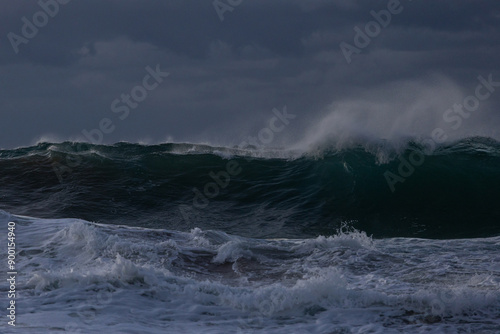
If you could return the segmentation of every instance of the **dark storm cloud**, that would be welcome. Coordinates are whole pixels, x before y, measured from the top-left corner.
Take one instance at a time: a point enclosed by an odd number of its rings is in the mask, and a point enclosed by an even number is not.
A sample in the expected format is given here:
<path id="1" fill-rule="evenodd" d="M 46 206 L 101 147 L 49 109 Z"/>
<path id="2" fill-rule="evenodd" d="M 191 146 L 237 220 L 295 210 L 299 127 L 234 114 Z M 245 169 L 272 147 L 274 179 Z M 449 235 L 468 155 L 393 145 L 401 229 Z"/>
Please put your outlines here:
<path id="1" fill-rule="evenodd" d="M 272 109 L 287 106 L 290 111 L 299 115 L 288 136 L 292 137 L 332 112 L 332 106 L 339 103 L 360 109 L 351 101 L 370 102 L 377 96 L 390 102 L 392 107 L 412 103 L 411 95 L 430 99 L 428 93 L 415 92 L 431 85 L 444 100 L 420 108 L 439 114 L 449 104 L 474 90 L 478 75 L 486 76 L 490 73 L 500 81 L 499 63 L 500 39 L 500 6 L 497 1 L 442 1 L 430 2 L 401 0 L 402 12 L 391 17 L 391 22 L 357 54 L 353 54 L 349 65 L 338 45 L 343 42 L 354 45 L 354 26 L 362 28 L 373 18 L 370 12 L 386 9 L 388 1 L 348 1 L 244 0 L 231 11 L 225 11 L 221 22 L 212 1 L 150 1 L 128 0 L 88 1 L 74 0 L 59 6 L 58 13 L 15 53 L 7 35 L 10 31 L 22 37 L 23 16 L 32 22 L 34 14 L 42 9 L 37 1 L 4 1 L 0 6 L 1 33 L 0 66 L 1 83 L 0 98 L 1 127 L 0 147 L 27 145 L 46 134 L 60 140 L 82 137 L 82 130 L 97 128 L 101 119 L 110 118 L 117 128 L 105 136 L 104 142 L 147 140 L 154 142 L 165 140 L 171 135 L 176 140 L 238 143 L 245 134 L 259 130 L 270 117 Z M 122 121 L 111 110 L 111 103 L 123 93 L 128 94 L 147 75 L 146 66 L 157 66 L 171 74 Z M 467 124 L 478 129 L 486 117 L 495 125 L 500 91 L 480 108 L 485 112 Z M 414 91 L 397 91 L 393 88 L 406 85 Z"/>

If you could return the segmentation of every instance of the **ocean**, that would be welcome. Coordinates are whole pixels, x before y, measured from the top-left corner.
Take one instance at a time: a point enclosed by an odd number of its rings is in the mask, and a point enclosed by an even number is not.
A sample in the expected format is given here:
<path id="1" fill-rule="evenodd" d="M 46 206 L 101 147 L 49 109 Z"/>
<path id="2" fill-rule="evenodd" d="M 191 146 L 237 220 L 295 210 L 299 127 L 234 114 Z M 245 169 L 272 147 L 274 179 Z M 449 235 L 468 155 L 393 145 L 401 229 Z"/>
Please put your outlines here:
<path id="1" fill-rule="evenodd" d="M 403 333 L 500 333 L 500 143 L 490 138 L 475 137 L 440 145 L 431 151 L 417 141 L 395 151 L 383 142 L 339 148 L 329 144 L 302 152 L 287 149 L 239 148 L 186 143 L 93 145 L 85 142 L 39 143 L 35 146 L 0 150 L 0 250 L 4 263 L 0 287 L 2 311 L 0 333 Z M 8 231 L 15 224 L 16 311 L 15 327 L 8 324 Z"/>

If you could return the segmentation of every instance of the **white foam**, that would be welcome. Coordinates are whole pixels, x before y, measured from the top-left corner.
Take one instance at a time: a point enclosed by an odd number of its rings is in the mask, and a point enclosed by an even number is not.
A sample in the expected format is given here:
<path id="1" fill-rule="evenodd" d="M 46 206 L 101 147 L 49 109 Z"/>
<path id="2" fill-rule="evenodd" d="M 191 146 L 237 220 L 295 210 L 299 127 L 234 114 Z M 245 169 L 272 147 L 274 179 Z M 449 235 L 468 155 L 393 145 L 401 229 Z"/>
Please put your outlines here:
<path id="1" fill-rule="evenodd" d="M 472 332 L 487 332 L 500 326 L 500 281 L 498 245 L 500 238 L 448 241 L 399 238 L 395 239 L 373 240 L 364 233 L 343 228 L 334 236 L 302 240 L 265 240 L 242 238 L 215 231 L 203 231 L 197 227 L 188 233 L 95 224 L 75 219 L 53 220 L 12 217 L 6 213 L 0 215 L 0 222 L 16 219 L 19 236 L 19 280 L 23 283 L 19 293 L 22 309 L 19 314 L 19 326 L 24 333 L 50 332 L 50 327 L 70 331 L 75 329 L 85 333 L 114 332 L 146 333 L 183 332 L 209 333 L 232 332 L 288 333 L 363 332 L 386 333 L 430 331 L 439 332 L 466 329 Z M 5 289 L 6 283 L 1 282 L 0 288 Z"/>

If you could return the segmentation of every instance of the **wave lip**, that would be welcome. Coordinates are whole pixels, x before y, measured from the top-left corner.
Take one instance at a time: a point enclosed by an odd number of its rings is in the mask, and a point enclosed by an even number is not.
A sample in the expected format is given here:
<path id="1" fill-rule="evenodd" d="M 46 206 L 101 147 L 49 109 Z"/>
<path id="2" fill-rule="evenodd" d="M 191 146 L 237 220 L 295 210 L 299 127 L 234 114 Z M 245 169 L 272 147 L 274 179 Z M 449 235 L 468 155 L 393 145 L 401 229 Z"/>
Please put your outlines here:
<path id="1" fill-rule="evenodd" d="M 441 154 L 445 152 L 468 152 L 481 151 L 491 154 L 498 155 L 500 151 L 500 142 L 492 138 L 476 136 L 459 139 L 432 146 L 432 151 L 428 143 L 429 138 L 421 137 L 403 137 L 396 142 L 385 139 L 375 139 L 362 136 L 358 136 L 345 140 L 325 139 L 321 141 L 308 143 L 297 143 L 282 147 L 256 147 L 249 144 L 245 147 L 233 146 L 215 146 L 208 144 L 186 143 L 168 143 L 151 145 L 137 144 L 125 142 L 119 142 L 112 145 L 98 145 L 85 142 L 64 142 L 58 143 L 40 142 L 35 146 L 24 147 L 8 150 L 0 150 L 0 158 L 6 158 L 18 156 L 28 156 L 33 153 L 40 154 L 54 153 L 87 155 L 91 153 L 104 156 L 108 153 L 114 153 L 114 157 L 128 157 L 147 154 L 201 155 L 212 155 L 227 159 L 242 157 L 262 159 L 295 159 L 303 157 L 322 158 L 348 151 L 359 149 L 371 153 L 381 163 L 386 163 L 408 150 L 420 150 L 431 156 L 434 153 Z"/>

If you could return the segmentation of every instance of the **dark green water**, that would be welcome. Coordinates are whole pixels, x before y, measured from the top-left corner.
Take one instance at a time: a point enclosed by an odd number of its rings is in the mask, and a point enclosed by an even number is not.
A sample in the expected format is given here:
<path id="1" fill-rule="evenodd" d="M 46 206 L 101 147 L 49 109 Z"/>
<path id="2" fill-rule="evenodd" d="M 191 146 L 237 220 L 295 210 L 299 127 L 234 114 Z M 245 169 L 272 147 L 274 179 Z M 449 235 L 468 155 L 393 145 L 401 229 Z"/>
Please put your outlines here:
<path id="1" fill-rule="evenodd" d="M 59 144 L 43 143 L 31 147 L 0 151 L 0 209 L 16 214 L 45 218 L 80 218 L 88 221 L 184 231 L 194 228 L 213 229 L 248 237 L 278 237 L 299 238 L 331 234 L 344 222 L 377 238 L 385 237 L 464 238 L 496 236 L 500 234 L 500 143 L 484 138 L 473 138 L 438 148 L 435 152 L 427 154 L 410 175 L 394 185 L 395 191 L 391 190 L 384 173 L 391 172 L 397 175 L 402 160 L 393 152 L 390 161 L 383 163 L 373 154 L 360 147 L 338 151 L 323 149 L 319 155 L 281 155 L 273 151 L 264 152 L 186 144 L 166 144 L 147 146 L 125 143 L 107 146 L 68 142 Z M 407 161 L 414 150 L 424 149 L 411 143 L 400 156 Z M 228 163 L 232 164 L 232 175 L 228 171 Z M 219 176 L 216 181 L 210 174 Z"/>

